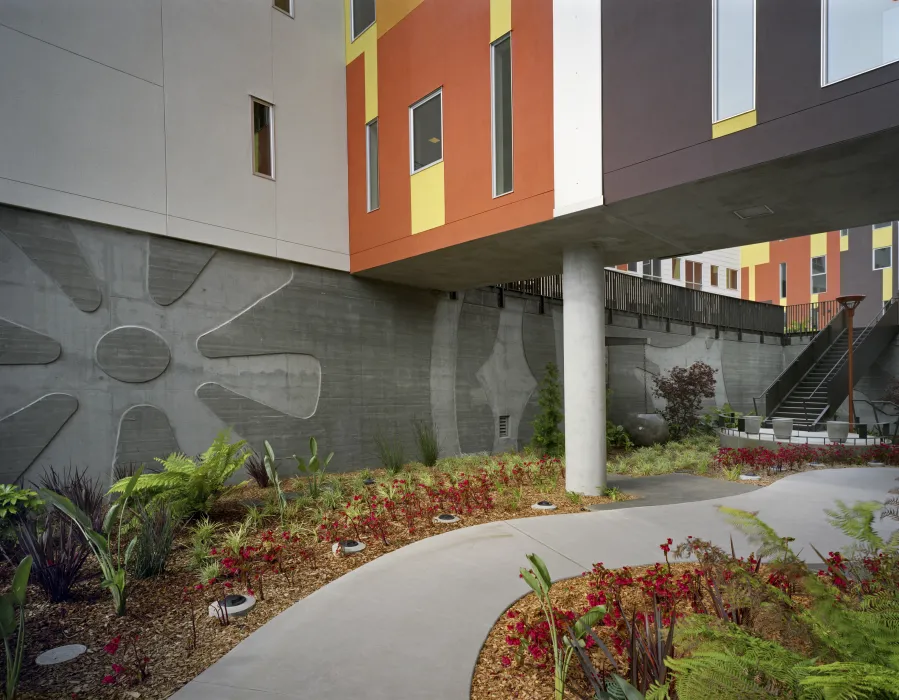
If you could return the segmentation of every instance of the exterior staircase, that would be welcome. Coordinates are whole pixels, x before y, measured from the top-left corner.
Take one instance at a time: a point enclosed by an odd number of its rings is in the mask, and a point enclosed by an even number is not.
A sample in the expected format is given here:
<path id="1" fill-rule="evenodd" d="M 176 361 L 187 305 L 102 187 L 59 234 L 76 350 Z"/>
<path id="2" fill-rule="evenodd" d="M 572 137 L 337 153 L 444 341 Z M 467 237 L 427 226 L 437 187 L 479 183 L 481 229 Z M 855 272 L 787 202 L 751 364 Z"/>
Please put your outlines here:
<path id="1" fill-rule="evenodd" d="M 762 398 L 766 418 L 765 425 L 770 426 L 772 418 L 792 418 L 795 430 L 822 430 L 848 395 L 848 335 L 845 312 L 841 312 L 809 344 L 768 388 Z M 853 327 L 853 379 L 856 384 L 867 372 L 879 356 L 894 339 L 899 331 L 899 303 L 894 300 L 865 327 Z"/>

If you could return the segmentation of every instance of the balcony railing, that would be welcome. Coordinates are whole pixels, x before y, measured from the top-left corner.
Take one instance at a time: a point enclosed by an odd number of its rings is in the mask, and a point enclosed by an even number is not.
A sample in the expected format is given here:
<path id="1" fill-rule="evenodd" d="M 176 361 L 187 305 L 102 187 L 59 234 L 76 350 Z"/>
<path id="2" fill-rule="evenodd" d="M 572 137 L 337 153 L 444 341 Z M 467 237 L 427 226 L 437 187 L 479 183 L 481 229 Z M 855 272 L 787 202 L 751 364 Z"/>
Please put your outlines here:
<path id="1" fill-rule="evenodd" d="M 606 291 L 606 309 L 662 318 L 674 321 L 699 324 L 723 328 L 781 335 L 785 332 L 784 307 L 700 291 L 607 269 L 605 273 Z M 503 289 L 555 299 L 562 300 L 562 277 L 560 275 L 498 285 Z"/>
<path id="2" fill-rule="evenodd" d="M 784 307 L 785 321 L 785 334 L 791 334 L 816 333 L 827 326 L 834 317 L 840 313 L 840 304 L 835 300 L 831 300 L 803 304 L 791 305 Z"/>

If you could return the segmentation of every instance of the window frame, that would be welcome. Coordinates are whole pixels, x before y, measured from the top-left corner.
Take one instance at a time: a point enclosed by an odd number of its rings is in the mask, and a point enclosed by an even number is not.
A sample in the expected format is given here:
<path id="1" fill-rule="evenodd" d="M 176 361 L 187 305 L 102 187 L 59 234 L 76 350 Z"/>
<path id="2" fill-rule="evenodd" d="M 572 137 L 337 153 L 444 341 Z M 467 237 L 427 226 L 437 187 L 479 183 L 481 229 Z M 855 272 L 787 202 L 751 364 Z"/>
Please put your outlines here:
<path id="1" fill-rule="evenodd" d="M 250 95 L 250 108 L 251 160 L 251 169 L 254 175 L 266 179 L 274 181 L 276 178 L 276 157 L 275 146 L 276 142 L 275 131 L 275 105 L 254 95 Z M 271 164 L 271 175 L 257 171 L 255 140 L 255 106 L 257 103 L 265 106 L 269 109 L 271 128 L 270 142 Z"/>
<path id="2" fill-rule="evenodd" d="M 380 147 L 379 118 L 377 117 L 365 124 L 366 160 L 366 194 L 367 212 L 370 213 L 376 211 L 380 208 L 380 179 L 379 175 L 380 165 Z M 376 160 L 376 177 L 378 184 L 378 199 L 377 206 L 372 207 L 372 189 L 371 185 L 372 181 L 371 162 L 371 129 L 373 125 L 377 129 L 378 135 L 378 150 Z"/>
<path id="3" fill-rule="evenodd" d="M 787 290 L 787 262 L 779 262 L 779 283 L 780 299 L 788 299 Z"/>
<path id="4" fill-rule="evenodd" d="M 512 74 L 513 76 L 512 32 L 510 31 L 490 43 L 490 74 L 491 96 L 491 148 L 492 170 L 492 197 L 495 199 L 510 194 L 514 192 L 514 113 L 512 109 L 514 102 Z M 495 48 L 504 41 L 509 41 L 509 71 L 510 77 L 509 82 L 511 141 L 510 146 L 512 150 L 512 184 L 509 190 L 504 192 L 497 192 L 497 168 L 496 117 Z M 442 131 L 442 105 L 441 101 L 441 133 Z"/>
<path id="5" fill-rule="evenodd" d="M 672 279 L 674 280 L 681 281 L 682 273 L 682 265 L 681 258 L 672 258 Z"/>
<path id="6" fill-rule="evenodd" d="M 276 5 L 276 0 L 272 0 L 272 8 L 293 19 L 295 18 L 295 0 L 288 0 L 289 6 L 289 12 L 282 9 Z"/>
<path id="7" fill-rule="evenodd" d="M 720 286 L 719 281 L 720 266 L 710 264 L 709 268 L 710 270 L 710 286 L 718 288 Z"/>
<path id="8" fill-rule="evenodd" d="M 353 0 L 349 0 L 350 10 L 350 43 L 354 42 L 363 34 L 377 22 L 377 4 L 376 0 L 372 0 L 375 11 L 373 21 L 356 33 L 355 20 L 355 12 Z M 295 0 L 291 0 L 292 4 Z"/>
<path id="9" fill-rule="evenodd" d="M 887 66 L 899 63 L 899 59 L 894 60 L 880 65 L 873 68 L 866 69 L 854 74 L 828 82 L 827 79 L 827 36 L 828 22 L 827 11 L 829 0 L 821 0 L 820 54 L 820 87 L 825 87 L 845 81 Z"/>
<path id="10" fill-rule="evenodd" d="M 732 268 L 725 268 L 726 280 L 726 287 L 728 290 L 737 291 L 739 290 L 739 270 Z M 733 275 L 734 283 L 731 287 L 730 280 L 731 274 Z"/>
<path id="11" fill-rule="evenodd" d="M 827 254 L 819 256 L 810 257 L 810 294 L 822 294 L 827 292 L 828 282 L 827 275 L 828 273 Z M 820 291 L 814 291 L 814 279 L 816 275 L 819 276 L 824 275 L 824 289 Z M 824 273 L 814 273 L 814 259 L 824 259 Z"/>
<path id="12" fill-rule="evenodd" d="M 757 92 L 758 76 L 757 53 L 758 9 L 758 0 L 753 0 L 753 93 L 752 108 L 725 118 L 718 118 L 717 110 L 718 60 L 718 26 L 717 21 L 718 5 L 721 0 L 712 0 L 712 101 L 711 99 L 712 125 L 750 113 L 757 109 Z"/>
<path id="13" fill-rule="evenodd" d="M 892 245 L 887 246 L 882 246 L 872 249 L 872 270 L 877 271 L 877 270 L 892 269 Z M 876 253 L 881 250 L 889 250 L 890 254 L 888 264 L 881 267 L 877 267 L 876 262 Z"/>
<path id="14" fill-rule="evenodd" d="M 443 86 L 441 86 L 413 104 L 409 108 L 409 125 L 410 167 L 410 176 L 419 173 L 433 166 L 443 162 L 445 153 L 444 146 L 444 124 L 443 103 L 442 96 Z M 415 109 L 438 96 L 440 97 L 440 131 L 441 157 L 437 160 L 415 169 L 414 139 L 415 135 L 414 118 L 414 113 Z"/>

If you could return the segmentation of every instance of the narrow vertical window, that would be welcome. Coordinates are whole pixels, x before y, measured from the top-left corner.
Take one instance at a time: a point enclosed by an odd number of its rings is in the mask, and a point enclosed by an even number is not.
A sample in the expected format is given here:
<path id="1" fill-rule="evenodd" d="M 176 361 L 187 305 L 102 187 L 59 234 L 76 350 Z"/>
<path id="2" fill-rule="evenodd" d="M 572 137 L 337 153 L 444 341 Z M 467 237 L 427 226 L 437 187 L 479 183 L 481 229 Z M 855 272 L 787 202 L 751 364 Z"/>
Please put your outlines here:
<path id="1" fill-rule="evenodd" d="M 826 256 L 820 256 L 811 258 L 811 293 L 816 294 L 825 293 L 827 290 Z"/>
<path id="2" fill-rule="evenodd" d="M 779 273 L 780 295 L 781 300 L 787 298 L 787 262 L 782 262 L 779 266 Z"/>
<path id="3" fill-rule="evenodd" d="M 376 16 L 375 0 L 351 0 L 351 13 L 352 39 L 354 40 L 375 22 Z"/>
<path id="4" fill-rule="evenodd" d="M 443 159 L 442 124 L 442 91 L 438 91 L 415 104 L 410 108 L 411 134 L 411 152 L 412 158 L 411 168 L 412 174 Z"/>
<path id="5" fill-rule="evenodd" d="M 295 16 L 294 15 L 293 6 L 293 0 L 273 0 L 273 7 L 277 9 L 291 17 Z"/>
<path id="6" fill-rule="evenodd" d="M 672 261 L 672 279 L 677 280 L 681 279 L 681 258 L 674 258 Z"/>
<path id="7" fill-rule="evenodd" d="M 714 287 L 719 287 L 719 266 L 711 265 L 710 268 L 710 285 Z"/>
<path id="8" fill-rule="evenodd" d="M 755 0 L 713 0 L 713 121 L 718 122 L 751 111 L 755 108 Z"/>
<path id="9" fill-rule="evenodd" d="M 512 121 L 512 111 L 511 44 L 511 35 L 507 35 L 491 45 L 492 58 L 491 63 L 493 99 L 492 129 L 493 133 L 494 196 L 498 196 L 511 192 L 513 188 Z"/>
<path id="10" fill-rule="evenodd" d="M 379 208 L 379 157 L 378 120 L 376 119 L 366 125 L 367 167 L 367 183 L 368 199 L 367 208 L 369 212 Z"/>
<path id="11" fill-rule="evenodd" d="M 841 80 L 899 61 L 899 4 L 893 0 L 824 0 L 822 50 L 822 86 Z"/>
<path id="12" fill-rule="evenodd" d="M 727 288 L 730 290 L 738 290 L 738 271 L 734 269 L 726 269 L 727 279 Z"/>
<path id="13" fill-rule="evenodd" d="M 255 174 L 266 177 L 274 178 L 274 129 L 273 118 L 274 106 L 251 96 L 253 133 L 253 169 Z"/>

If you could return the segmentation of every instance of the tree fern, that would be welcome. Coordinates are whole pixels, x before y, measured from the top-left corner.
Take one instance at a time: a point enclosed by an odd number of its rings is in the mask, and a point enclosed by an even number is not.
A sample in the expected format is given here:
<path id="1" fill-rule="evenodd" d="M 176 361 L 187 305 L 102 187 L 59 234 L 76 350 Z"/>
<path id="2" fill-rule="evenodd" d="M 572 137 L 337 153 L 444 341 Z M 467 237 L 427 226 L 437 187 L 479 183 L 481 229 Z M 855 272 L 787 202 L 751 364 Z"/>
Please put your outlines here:
<path id="1" fill-rule="evenodd" d="M 828 521 L 857 543 L 850 549 L 850 553 L 886 551 L 896 551 L 874 530 L 873 526 L 875 515 L 881 511 L 883 504 L 875 501 L 858 502 L 849 507 L 842 501 L 836 500 L 836 509 L 827 509 Z"/>
<path id="2" fill-rule="evenodd" d="M 230 443 L 230 434 L 227 430 L 220 433 L 210 447 L 196 459 L 175 452 L 164 459 L 156 458 L 163 466 L 162 472 L 140 475 L 135 490 L 137 494 L 143 493 L 155 499 L 163 499 L 171 502 L 180 513 L 186 516 L 207 513 L 215 501 L 231 489 L 225 484 L 243 465 L 249 454 L 245 439 Z M 121 493 L 129 480 L 123 479 L 112 486 L 109 493 Z"/>

